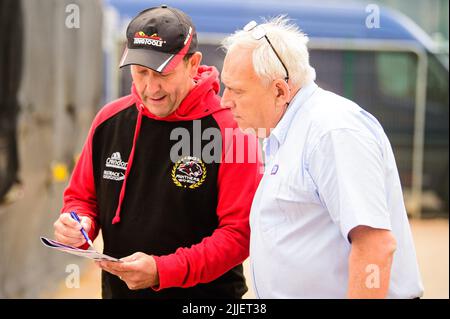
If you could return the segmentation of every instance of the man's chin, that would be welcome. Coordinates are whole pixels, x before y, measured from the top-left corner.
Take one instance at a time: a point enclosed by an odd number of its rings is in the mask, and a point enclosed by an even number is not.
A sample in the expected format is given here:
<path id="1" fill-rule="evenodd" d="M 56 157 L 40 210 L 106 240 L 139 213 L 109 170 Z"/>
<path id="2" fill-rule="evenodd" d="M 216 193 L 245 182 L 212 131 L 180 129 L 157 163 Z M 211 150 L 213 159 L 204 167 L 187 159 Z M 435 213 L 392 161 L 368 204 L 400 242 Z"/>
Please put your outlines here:
<path id="1" fill-rule="evenodd" d="M 150 105 L 146 105 L 148 110 L 154 115 L 161 118 L 164 118 L 170 115 L 174 110 L 170 109 L 172 108 L 166 107 L 156 106 L 149 104 Z"/>
<path id="2" fill-rule="evenodd" d="M 238 121 L 238 127 L 241 132 L 245 134 L 256 135 L 257 135 L 258 131 L 253 128 L 249 126 L 244 124 L 245 123 L 239 123 Z"/>
<path id="3" fill-rule="evenodd" d="M 164 118 L 170 115 L 171 113 L 172 112 L 168 113 L 170 112 L 164 112 L 156 113 L 152 112 L 154 115 L 160 118 Z"/>
<path id="4" fill-rule="evenodd" d="M 270 134 L 265 128 L 254 128 L 249 126 L 241 125 L 238 124 L 239 130 L 245 134 L 252 135 L 256 136 L 256 137 L 264 139 L 265 138 Z"/>

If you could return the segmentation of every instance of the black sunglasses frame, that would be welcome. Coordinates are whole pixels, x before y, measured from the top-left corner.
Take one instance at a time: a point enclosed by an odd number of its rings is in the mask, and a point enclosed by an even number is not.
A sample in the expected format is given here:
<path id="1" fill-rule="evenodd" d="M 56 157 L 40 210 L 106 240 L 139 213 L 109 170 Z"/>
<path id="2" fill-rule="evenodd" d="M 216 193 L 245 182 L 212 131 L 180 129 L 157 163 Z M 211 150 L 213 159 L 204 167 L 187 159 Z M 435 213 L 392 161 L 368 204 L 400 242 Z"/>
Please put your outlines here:
<path id="1" fill-rule="evenodd" d="M 289 78 L 289 73 L 287 68 L 274 47 L 271 42 L 267 35 L 265 30 L 262 25 L 258 25 L 255 21 L 251 21 L 245 26 L 244 26 L 243 30 L 249 32 L 253 31 L 252 35 L 255 40 L 259 40 L 263 38 L 264 37 L 272 49 L 275 54 L 282 65 L 286 73 L 286 77 L 284 79 L 288 84 Z M 258 34 L 254 31 L 260 31 L 260 34 Z"/>

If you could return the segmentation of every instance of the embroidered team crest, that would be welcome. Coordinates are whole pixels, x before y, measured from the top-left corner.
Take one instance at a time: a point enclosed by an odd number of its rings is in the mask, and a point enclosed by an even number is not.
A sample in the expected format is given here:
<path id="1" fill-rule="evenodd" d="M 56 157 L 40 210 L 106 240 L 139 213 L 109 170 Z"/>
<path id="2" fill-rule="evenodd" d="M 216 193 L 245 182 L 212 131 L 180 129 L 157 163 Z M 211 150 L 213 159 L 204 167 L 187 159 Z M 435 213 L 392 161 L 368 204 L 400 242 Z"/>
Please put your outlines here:
<path id="1" fill-rule="evenodd" d="M 197 157 L 185 156 L 175 163 L 172 169 L 171 177 L 176 186 L 186 188 L 194 189 L 202 185 L 206 178 L 207 173 L 205 164 Z"/>

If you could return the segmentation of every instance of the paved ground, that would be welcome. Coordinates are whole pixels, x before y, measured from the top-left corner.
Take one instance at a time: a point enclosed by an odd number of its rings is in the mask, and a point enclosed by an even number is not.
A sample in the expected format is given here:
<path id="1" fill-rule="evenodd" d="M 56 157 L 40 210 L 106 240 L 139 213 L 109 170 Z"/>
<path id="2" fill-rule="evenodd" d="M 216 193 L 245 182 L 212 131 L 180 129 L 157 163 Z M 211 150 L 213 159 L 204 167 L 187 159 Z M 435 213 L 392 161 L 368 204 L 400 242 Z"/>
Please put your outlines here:
<path id="1" fill-rule="evenodd" d="M 435 219 L 431 220 L 412 220 L 411 224 L 417 252 L 421 274 L 425 289 L 424 298 L 449 298 L 449 223 L 448 219 Z"/>
<path id="2" fill-rule="evenodd" d="M 432 219 L 430 220 L 412 220 L 411 224 L 417 252 L 420 267 L 425 289 L 425 293 L 424 298 L 449 298 L 449 223 L 448 219 Z M 52 292 L 43 292 L 42 298 L 100 298 L 100 270 L 91 262 L 88 260 L 81 275 L 80 284 L 80 288 L 74 288 L 70 289 L 65 286 L 65 282 L 62 282 L 57 290 Z M 255 298 L 249 281 L 250 290 L 243 298 Z M 246 278 L 250 278 L 248 274 L 248 261 L 244 263 Z M 95 245 L 100 248 L 102 242 L 96 242 Z"/>

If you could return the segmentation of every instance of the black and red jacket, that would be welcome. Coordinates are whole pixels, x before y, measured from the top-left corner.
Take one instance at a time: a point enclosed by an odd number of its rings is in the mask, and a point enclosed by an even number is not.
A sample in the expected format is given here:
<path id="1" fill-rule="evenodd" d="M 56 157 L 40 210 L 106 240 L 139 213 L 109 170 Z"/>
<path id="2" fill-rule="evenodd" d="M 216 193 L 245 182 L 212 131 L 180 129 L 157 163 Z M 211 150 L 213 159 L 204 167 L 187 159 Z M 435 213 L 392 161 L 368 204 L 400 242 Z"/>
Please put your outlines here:
<path id="1" fill-rule="evenodd" d="M 119 258 L 140 252 L 155 256 L 160 282 L 159 287 L 135 291 L 129 290 L 124 282 L 106 272 L 102 272 L 102 296 L 106 298 L 240 298 L 247 290 L 241 264 L 249 254 L 249 213 L 253 197 L 259 181 L 259 160 L 252 160 L 257 151 L 257 138 L 240 134 L 229 110 L 220 108 L 218 93 L 219 86 L 217 69 L 201 65 L 194 87 L 175 112 L 164 118 L 160 118 L 147 111 L 133 86 L 132 93 L 103 107 L 94 120 L 87 139 L 64 195 L 63 212 L 75 211 L 81 215 L 89 216 L 94 222 L 89 236 L 94 240 L 101 228 L 104 244 L 104 253 Z M 215 128 L 221 135 L 220 160 L 209 164 L 193 154 L 194 139 L 198 132 L 193 132 L 195 119 L 201 126 L 201 149 L 211 141 L 202 139 Z M 170 159 L 170 151 L 179 140 L 171 140 L 171 132 L 181 128 L 188 130 L 192 146 L 174 162 Z M 237 138 L 245 139 L 244 160 L 230 161 L 230 156 L 237 159 Z M 228 134 L 232 128 L 234 135 Z"/>

